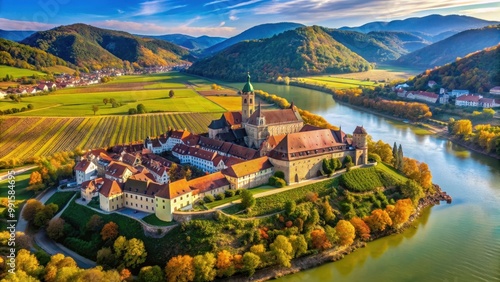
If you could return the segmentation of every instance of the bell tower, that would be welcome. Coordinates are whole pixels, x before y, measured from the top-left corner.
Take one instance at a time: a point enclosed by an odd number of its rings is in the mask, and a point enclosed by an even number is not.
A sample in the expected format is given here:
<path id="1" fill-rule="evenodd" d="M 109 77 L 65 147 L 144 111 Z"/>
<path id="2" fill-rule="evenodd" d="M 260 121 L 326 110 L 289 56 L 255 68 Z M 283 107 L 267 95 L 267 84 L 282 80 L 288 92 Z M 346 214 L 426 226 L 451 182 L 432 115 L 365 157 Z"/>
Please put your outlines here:
<path id="1" fill-rule="evenodd" d="M 242 123 L 246 123 L 255 110 L 255 100 L 254 89 L 250 81 L 250 75 L 248 72 L 247 77 L 247 81 L 242 90 L 241 96 L 242 102 Z"/>

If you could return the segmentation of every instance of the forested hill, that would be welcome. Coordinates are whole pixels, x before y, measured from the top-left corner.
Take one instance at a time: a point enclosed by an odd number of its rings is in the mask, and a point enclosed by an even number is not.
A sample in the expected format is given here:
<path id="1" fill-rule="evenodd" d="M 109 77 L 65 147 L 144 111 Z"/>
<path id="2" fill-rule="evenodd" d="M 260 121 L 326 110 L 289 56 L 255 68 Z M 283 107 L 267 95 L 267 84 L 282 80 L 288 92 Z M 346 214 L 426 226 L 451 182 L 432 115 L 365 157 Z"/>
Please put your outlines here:
<path id="1" fill-rule="evenodd" d="M 490 88 L 500 85 L 500 44 L 498 45 L 469 55 L 452 63 L 431 71 L 428 71 L 415 77 L 412 81 L 415 88 L 423 90 L 427 88 L 427 84 L 429 80 L 433 80 L 443 87 L 450 89 L 467 89 L 473 92 L 488 92 Z"/>
<path id="2" fill-rule="evenodd" d="M 22 43 L 39 48 L 52 54 L 62 58 L 80 67 L 90 69 L 100 69 L 104 67 L 127 67 L 131 64 L 136 67 L 154 66 L 161 65 L 165 66 L 174 65 L 185 62 L 190 56 L 188 50 L 166 41 L 147 38 L 141 38 L 125 32 L 102 29 L 83 24 L 72 24 L 74 25 L 62 26 L 47 31 L 37 32 L 22 41 Z"/>
<path id="3" fill-rule="evenodd" d="M 253 41 L 245 41 L 234 45 L 211 57 L 196 62 L 189 68 L 188 72 L 204 76 L 229 80 L 242 80 L 246 78 L 246 74 L 249 70 L 255 79 L 262 81 L 279 76 L 295 76 L 325 73 L 340 73 L 364 71 L 370 69 L 370 64 L 360 56 L 354 53 L 327 34 L 321 27 L 315 26 L 311 27 L 304 27 L 282 33 L 271 38 Z"/>
<path id="4" fill-rule="evenodd" d="M 0 65 L 6 65 L 25 69 L 29 69 L 41 71 L 46 71 L 45 68 L 58 65 L 73 67 L 62 59 L 48 53 L 39 49 L 28 46 L 29 45 L 20 44 L 16 42 L 4 39 L 0 39 Z"/>
<path id="5" fill-rule="evenodd" d="M 402 55 L 407 54 L 419 48 L 425 47 L 430 43 L 419 37 L 410 33 L 398 32 L 371 32 L 367 34 L 355 31 L 323 28 L 326 33 L 339 42 L 368 61 L 371 62 L 384 62 L 398 59 Z"/>
<path id="6" fill-rule="evenodd" d="M 432 68 L 436 66 L 440 66 L 452 62 L 458 58 L 456 57 L 463 57 L 470 53 L 489 47 L 494 46 L 500 42 L 500 25 L 490 26 L 478 29 L 474 29 L 461 32 L 448 38 L 428 46 L 406 55 L 398 59 L 397 63 L 402 65 L 409 66 L 427 68 Z"/>

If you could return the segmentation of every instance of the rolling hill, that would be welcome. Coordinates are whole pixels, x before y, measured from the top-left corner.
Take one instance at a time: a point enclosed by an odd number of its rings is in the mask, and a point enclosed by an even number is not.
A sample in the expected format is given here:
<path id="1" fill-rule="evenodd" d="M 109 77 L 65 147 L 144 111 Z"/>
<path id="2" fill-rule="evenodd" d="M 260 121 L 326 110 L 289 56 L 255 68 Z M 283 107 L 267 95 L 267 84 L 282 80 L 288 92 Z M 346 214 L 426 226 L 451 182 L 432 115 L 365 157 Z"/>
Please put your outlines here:
<path id="1" fill-rule="evenodd" d="M 181 34 L 170 34 L 166 35 L 153 36 L 143 35 L 139 35 L 137 36 L 156 39 L 167 41 L 186 48 L 192 50 L 202 50 L 208 48 L 225 40 L 227 38 L 217 37 L 212 37 L 204 35 L 199 37 L 195 37 L 187 35 Z"/>
<path id="2" fill-rule="evenodd" d="M 243 32 L 233 37 L 227 39 L 206 49 L 202 54 L 202 56 L 208 56 L 212 55 L 229 47 L 239 42 L 246 40 L 254 40 L 268 38 L 280 33 L 298 28 L 299 27 L 303 27 L 304 25 L 296 23 L 286 22 L 280 23 L 273 23 L 258 25 L 246 30 Z"/>
<path id="3" fill-rule="evenodd" d="M 443 87 L 449 89 L 467 89 L 473 92 L 488 92 L 490 88 L 500 85 L 500 44 L 493 47 L 487 48 L 484 50 L 472 53 L 450 64 L 438 68 L 431 71 L 427 71 L 417 76 L 411 81 L 416 89 L 423 90 L 427 88 L 427 84 L 429 80 L 433 80 Z"/>
<path id="4" fill-rule="evenodd" d="M 80 67 L 85 69 L 100 69 L 104 67 L 130 68 L 130 64 L 135 67 L 143 67 L 160 65 L 169 66 L 184 63 L 192 58 L 186 49 L 166 41 L 154 39 L 137 37 L 125 32 L 97 28 L 89 25 L 81 24 L 72 24 L 74 25 L 62 26 L 49 30 L 35 33 L 20 42 L 41 49 L 59 57 Z"/>
<path id="5" fill-rule="evenodd" d="M 438 39 L 443 39 L 441 34 L 445 33 L 447 37 L 450 36 L 454 33 L 470 29 L 475 29 L 494 24 L 499 24 L 500 22 L 488 21 L 468 16 L 454 15 L 449 15 L 445 16 L 439 15 L 431 15 L 423 17 L 417 17 L 400 20 L 396 20 L 388 22 L 373 22 L 357 27 L 342 27 L 343 30 L 352 30 L 367 33 L 373 31 L 389 31 L 416 32 L 422 34 L 432 35 L 425 39 L 433 41 L 432 36 L 438 36 Z"/>
<path id="6" fill-rule="evenodd" d="M 454 61 L 458 57 L 462 57 L 470 53 L 489 47 L 497 45 L 500 41 L 500 25 L 490 26 L 478 29 L 474 29 L 461 32 L 448 38 L 406 55 L 397 60 L 397 64 L 407 66 L 426 68 L 432 68 L 436 66 L 440 66 Z"/>
<path id="7" fill-rule="evenodd" d="M 74 67 L 62 59 L 39 49 L 5 39 L 0 39 L 0 65 L 5 65 L 25 69 L 35 70 L 47 72 L 52 70 L 53 67 L 61 66 L 70 67 Z"/>
<path id="8" fill-rule="evenodd" d="M 34 33 L 35 33 L 35 31 L 31 31 L 13 30 L 4 30 L 0 29 L 0 38 L 1 38 L 14 41 L 20 41 Z"/>
<path id="9" fill-rule="evenodd" d="M 212 57 L 195 62 L 188 70 L 188 72 L 199 75 L 216 78 L 232 80 L 241 80 L 245 78 L 247 70 L 251 72 L 254 79 L 263 81 L 269 79 L 275 78 L 279 75 L 285 76 L 295 76 L 325 73 L 338 73 L 364 71 L 370 69 L 370 64 L 361 57 L 334 39 L 318 26 L 299 28 L 282 33 L 266 39 L 240 42 L 218 53 Z"/>

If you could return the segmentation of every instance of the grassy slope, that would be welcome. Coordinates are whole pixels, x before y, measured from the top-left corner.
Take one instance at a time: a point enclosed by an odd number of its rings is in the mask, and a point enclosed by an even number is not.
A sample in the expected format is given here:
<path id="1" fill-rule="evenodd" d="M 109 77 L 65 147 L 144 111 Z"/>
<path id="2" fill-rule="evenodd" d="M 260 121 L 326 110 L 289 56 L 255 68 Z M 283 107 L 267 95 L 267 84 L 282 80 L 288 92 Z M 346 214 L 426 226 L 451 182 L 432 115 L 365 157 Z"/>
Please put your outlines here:
<path id="1" fill-rule="evenodd" d="M 42 76 L 46 75 L 45 73 L 33 70 L 23 69 L 4 65 L 0 65 L 0 78 L 4 78 L 7 74 L 10 75 L 14 76 L 14 78 L 17 78 L 25 76 L 30 76 L 34 74 L 37 75 L 42 75 Z"/>

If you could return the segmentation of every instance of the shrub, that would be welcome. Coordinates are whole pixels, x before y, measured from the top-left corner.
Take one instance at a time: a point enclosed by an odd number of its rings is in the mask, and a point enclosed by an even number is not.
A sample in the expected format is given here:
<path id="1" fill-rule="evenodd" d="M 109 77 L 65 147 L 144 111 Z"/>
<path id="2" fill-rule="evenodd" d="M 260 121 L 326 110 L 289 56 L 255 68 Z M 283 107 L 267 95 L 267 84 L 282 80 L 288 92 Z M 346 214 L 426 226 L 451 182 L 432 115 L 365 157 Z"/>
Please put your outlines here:
<path id="1" fill-rule="evenodd" d="M 224 192 L 226 197 L 233 197 L 235 195 L 235 191 L 233 190 L 227 190 Z"/>
<path id="2" fill-rule="evenodd" d="M 210 195 L 206 195 L 203 199 L 205 203 L 210 203 L 214 201 L 215 201 L 215 200 L 214 196 Z"/>
<path id="3" fill-rule="evenodd" d="M 221 200 L 225 199 L 225 194 L 224 193 L 220 193 L 216 195 L 215 198 L 217 200 Z"/>
<path id="4" fill-rule="evenodd" d="M 286 184 L 285 180 L 284 180 L 280 178 L 278 178 L 275 183 L 275 185 L 277 188 L 281 188 L 286 186 Z"/>
<path id="5" fill-rule="evenodd" d="M 381 157 L 377 154 L 373 153 L 369 153 L 368 156 L 368 160 L 370 161 L 379 163 L 382 162 Z"/>
<path id="6" fill-rule="evenodd" d="M 283 171 L 276 171 L 274 174 L 275 177 L 283 179 L 285 178 L 285 175 Z"/>
<path id="7" fill-rule="evenodd" d="M 275 186 L 276 182 L 276 181 L 278 178 L 274 176 L 271 176 L 269 179 L 268 184 L 271 186 Z"/>
<path id="8" fill-rule="evenodd" d="M 135 108 L 131 108 L 128 110 L 128 114 L 131 115 L 137 114 L 137 110 Z"/>
<path id="9" fill-rule="evenodd" d="M 235 191 L 235 195 L 240 195 L 243 190 L 244 189 L 236 189 Z"/>

